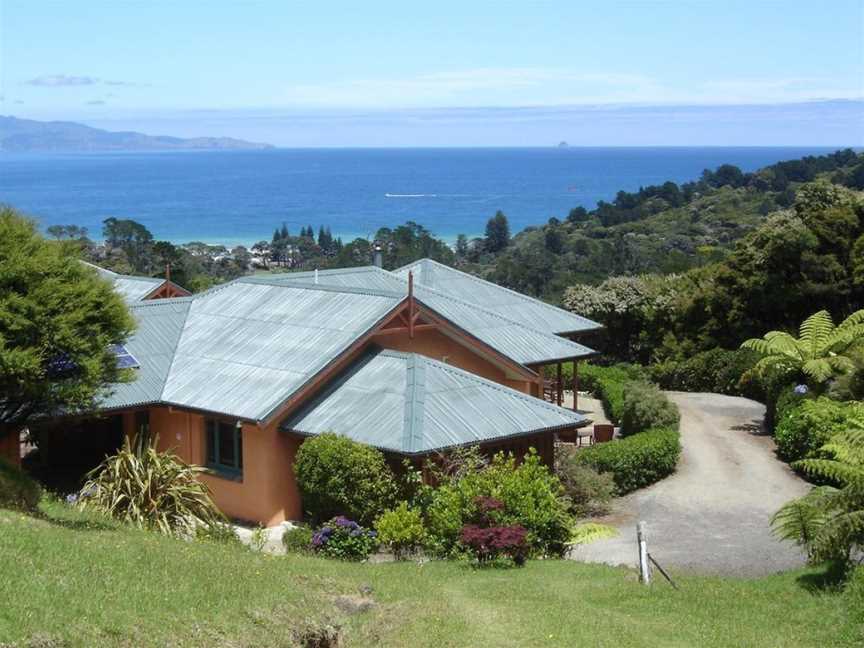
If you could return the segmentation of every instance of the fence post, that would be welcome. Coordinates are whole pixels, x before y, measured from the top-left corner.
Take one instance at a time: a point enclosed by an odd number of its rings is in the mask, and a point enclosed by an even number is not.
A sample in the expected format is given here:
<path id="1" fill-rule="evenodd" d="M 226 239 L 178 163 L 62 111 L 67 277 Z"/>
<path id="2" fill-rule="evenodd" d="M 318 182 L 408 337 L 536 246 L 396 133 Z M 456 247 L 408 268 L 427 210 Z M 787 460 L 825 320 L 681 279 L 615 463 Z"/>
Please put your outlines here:
<path id="1" fill-rule="evenodd" d="M 637 525 L 637 537 L 639 556 L 640 579 L 645 585 L 650 585 L 650 568 L 648 558 L 647 543 L 645 531 L 645 523 L 641 520 Z"/>

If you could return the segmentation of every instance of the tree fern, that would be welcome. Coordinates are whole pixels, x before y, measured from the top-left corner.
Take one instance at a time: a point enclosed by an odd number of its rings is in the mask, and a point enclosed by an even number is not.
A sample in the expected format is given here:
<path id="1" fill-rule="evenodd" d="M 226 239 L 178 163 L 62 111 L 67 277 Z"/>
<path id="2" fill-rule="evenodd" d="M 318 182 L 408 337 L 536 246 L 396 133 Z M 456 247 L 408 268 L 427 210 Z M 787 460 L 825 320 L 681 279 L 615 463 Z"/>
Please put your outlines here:
<path id="1" fill-rule="evenodd" d="M 799 461 L 792 465 L 813 476 L 838 484 L 837 488 L 826 486 L 815 488 L 805 496 L 787 503 L 772 517 L 772 526 L 777 536 L 806 547 L 812 562 L 831 561 L 848 562 L 851 555 L 864 549 L 864 419 L 852 419 L 850 428 L 834 436 L 831 441 L 820 448 L 823 457 Z"/>
<path id="2" fill-rule="evenodd" d="M 823 310 L 810 316 L 800 325 L 798 338 L 782 331 L 770 331 L 761 338 L 750 339 L 741 344 L 742 348 L 751 349 L 762 356 L 753 369 L 754 373 L 761 374 L 770 369 L 798 372 L 817 385 L 821 385 L 836 376 L 854 369 L 854 362 L 846 353 L 854 346 L 864 340 L 864 308 L 847 317 L 840 325 L 835 327 L 829 313 Z"/>

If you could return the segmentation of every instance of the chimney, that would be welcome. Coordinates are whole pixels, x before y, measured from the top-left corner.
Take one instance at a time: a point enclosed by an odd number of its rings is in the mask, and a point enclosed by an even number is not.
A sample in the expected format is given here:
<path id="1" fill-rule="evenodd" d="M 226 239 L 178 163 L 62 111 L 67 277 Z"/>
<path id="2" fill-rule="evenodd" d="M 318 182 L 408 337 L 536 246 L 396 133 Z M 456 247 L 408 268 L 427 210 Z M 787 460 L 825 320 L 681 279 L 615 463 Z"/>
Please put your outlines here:
<path id="1" fill-rule="evenodd" d="M 383 262 L 382 249 L 380 244 L 376 242 L 373 248 L 374 249 L 373 262 L 374 265 L 379 268 L 383 268 Z"/>

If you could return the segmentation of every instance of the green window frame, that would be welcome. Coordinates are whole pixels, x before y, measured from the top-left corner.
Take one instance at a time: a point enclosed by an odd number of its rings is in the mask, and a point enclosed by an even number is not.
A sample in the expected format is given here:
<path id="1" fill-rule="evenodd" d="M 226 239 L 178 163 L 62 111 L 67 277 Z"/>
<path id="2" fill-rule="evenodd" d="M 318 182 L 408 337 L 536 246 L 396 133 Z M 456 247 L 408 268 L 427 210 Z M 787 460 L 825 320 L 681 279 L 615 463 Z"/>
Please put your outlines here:
<path id="1" fill-rule="evenodd" d="M 243 476 L 243 457 L 242 428 L 228 422 L 216 419 L 205 419 L 206 452 L 206 466 L 213 471 L 235 478 Z"/>

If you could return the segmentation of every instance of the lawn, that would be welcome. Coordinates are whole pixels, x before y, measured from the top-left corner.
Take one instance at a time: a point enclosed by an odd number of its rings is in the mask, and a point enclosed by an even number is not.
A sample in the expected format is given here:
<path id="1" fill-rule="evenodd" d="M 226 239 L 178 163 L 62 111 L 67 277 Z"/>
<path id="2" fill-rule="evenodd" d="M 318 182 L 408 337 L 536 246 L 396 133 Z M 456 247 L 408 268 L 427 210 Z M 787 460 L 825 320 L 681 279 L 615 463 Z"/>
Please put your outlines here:
<path id="1" fill-rule="evenodd" d="M 27 646 L 291 646 L 291 629 L 304 621 L 328 619 L 344 626 L 345 646 L 820 646 L 861 645 L 861 627 L 854 622 L 851 597 L 807 587 L 819 574 L 806 570 L 751 581 L 678 575 L 680 592 L 661 582 L 645 589 L 630 570 L 560 561 L 533 561 L 523 569 L 479 570 L 458 563 L 347 564 L 302 556 L 274 557 L 223 544 L 183 542 L 81 516 L 56 503 L 44 506 L 45 515 L 38 518 L 0 510 L 0 643 Z M 371 586 L 377 606 L 370 611 L 347 617 L 337 612 L 332 599 L 339 594 L 355 594 L 363 584 Z"/>

